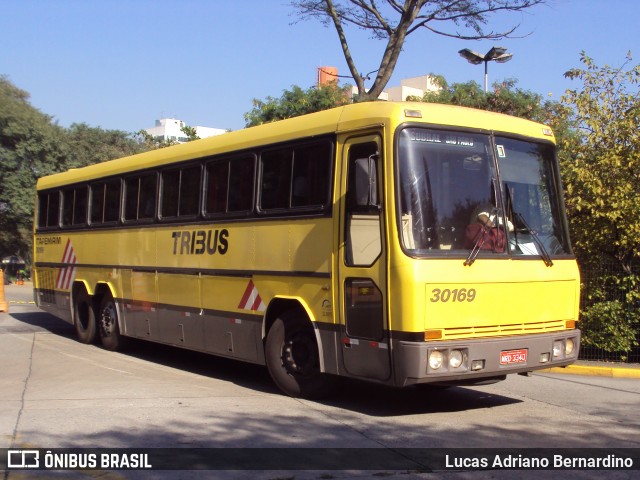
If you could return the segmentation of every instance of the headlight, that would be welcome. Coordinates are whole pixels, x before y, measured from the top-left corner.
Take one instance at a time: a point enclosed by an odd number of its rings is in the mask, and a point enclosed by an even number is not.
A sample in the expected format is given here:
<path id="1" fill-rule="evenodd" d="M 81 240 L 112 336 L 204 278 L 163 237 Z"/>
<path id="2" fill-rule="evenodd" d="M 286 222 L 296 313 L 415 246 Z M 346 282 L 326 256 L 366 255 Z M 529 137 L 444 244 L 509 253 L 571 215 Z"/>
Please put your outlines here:
<path id="1" fill-rule="evenodd" d="M 553 348 L 553 356 L 554 358 L 558 358 L 562 356 L 563 350 L 563 342 L 561 341 L 554 341 Z"/>
<path id="2" fill-rule="evenodd" d="M 567 339 L 565 345 L 565 349 L 566 355 L 570 355 L 573 353 L 575 345 L 574 344 L 574 340 L 570 338 L 571 339 Z"/>
<path id="3" fill-rule="evenodd" d="M 429 356 L 429 366 L 432 370 L 436 370 L 441 368 L 443 364 L 444 358 L 443 353 L 439 351 L 432 351 Z"/>
<path id="4" fill-rule="evenodd" d="M 462 365 L 463 359 L 463 355 L 461 351 L 459 350 L 453 350 L 450 352 L 449 359 L 449 366 L 452 368 L 458 368 Z"/>

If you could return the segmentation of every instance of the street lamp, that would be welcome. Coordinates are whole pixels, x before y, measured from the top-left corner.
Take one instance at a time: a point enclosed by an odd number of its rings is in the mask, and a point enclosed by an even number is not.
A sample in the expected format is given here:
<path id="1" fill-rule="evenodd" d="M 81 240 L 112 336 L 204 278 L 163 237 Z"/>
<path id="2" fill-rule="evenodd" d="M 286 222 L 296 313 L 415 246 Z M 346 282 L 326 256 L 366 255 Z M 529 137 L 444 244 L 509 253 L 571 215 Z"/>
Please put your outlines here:
<path id="1" fill-rule="evenodd" d="M 484 91 L 488 92 L 488 70 L 487 66 L 489 61 L 495 61 L 499 63 L 504 63 L 512 59 L 512 53 L 506 53 L 507 48 L 497 47 L 493 47 L 484 55 L 478 53 L 469 49 L 461 49 L 458 53 L 470 63 L 476 65 L 484 63 L 485 67 L 484 82 Z"/>

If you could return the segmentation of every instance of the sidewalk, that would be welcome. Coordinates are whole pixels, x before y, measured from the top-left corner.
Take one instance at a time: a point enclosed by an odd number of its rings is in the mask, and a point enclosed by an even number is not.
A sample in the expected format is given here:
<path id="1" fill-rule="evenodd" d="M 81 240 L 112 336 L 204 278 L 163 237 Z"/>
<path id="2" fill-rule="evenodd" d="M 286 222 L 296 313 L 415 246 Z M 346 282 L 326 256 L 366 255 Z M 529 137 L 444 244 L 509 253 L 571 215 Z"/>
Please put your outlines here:
<path id="1" fill-rule="evenodd" d="M 561 373 L 565 374 L 584 375 L 620 378 L 635 378 L 640 379 L 640 364 L 630 364 L 579 360 L 577 362 L 566 367 L 559 367 L 542 370 L 537 372 Z"/>

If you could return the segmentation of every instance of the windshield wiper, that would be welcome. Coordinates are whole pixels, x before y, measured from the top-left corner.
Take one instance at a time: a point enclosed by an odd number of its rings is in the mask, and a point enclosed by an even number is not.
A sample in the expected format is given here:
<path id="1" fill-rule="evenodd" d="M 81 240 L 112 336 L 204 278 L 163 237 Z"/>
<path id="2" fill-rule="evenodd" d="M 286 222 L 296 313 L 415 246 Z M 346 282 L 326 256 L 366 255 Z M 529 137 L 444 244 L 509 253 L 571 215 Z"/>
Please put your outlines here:
<path id="1" fill-rule="evenodd" d="M 549 267 L 554 266 L 551 258 L 537 232 L 532 229 L 531 228 L 520 213 L 514 211 L 513 213 L 515 218 L 529 232 L 540 252 L 540 254 L 546 266 Z"/>
<path id="2" fill-rule="evenodd" d="M 478 237 L 471 250 L 468 256 L 463 264 L 465 266 L 471 266 L 475 261 L 481 249 L 485 242 L 485 234 L 487 231 L 486 225 L 483 225 Z"/>
<path id="3" fill-rule="evenodd" d="M 463 264 L 465 266 L 470 266 L 474 263 L 486 240 L 485 234 L 489 231 L 487 225 L 483 223 L 482 227 L 478 234 L 478 237 L 475 242 L 468 256 Z M 499 211 L 495 206 L 491 211 L 489 217 L 494 216 Z"/>

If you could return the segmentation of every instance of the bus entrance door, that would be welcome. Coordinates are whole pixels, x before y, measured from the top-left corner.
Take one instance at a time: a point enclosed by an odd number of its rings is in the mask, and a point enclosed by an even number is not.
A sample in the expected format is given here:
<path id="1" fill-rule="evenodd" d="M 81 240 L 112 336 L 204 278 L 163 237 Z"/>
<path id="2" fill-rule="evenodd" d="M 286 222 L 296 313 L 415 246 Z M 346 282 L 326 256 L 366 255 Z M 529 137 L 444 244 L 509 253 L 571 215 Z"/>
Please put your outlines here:
<path id="1" fill-rule="evenodd" d="M 386 312 L 386 294 L 385 251 L 383 229 L 383 212 L 381 198 L 381 184 L 376 180 L 382 178 L 381 139 L 376 135 L 346 141 L 344 152 L 345 158 L 342 184 L 346 191 L 342 208 L 341 225 L 341 241 L 342 249 L 339 261 L 339 268 L 341 324 L 341 347 L 343 364 L 348 373 L 355 376 L 381 380 L 389 379 L 391 375 L 388 323 Z"/>

